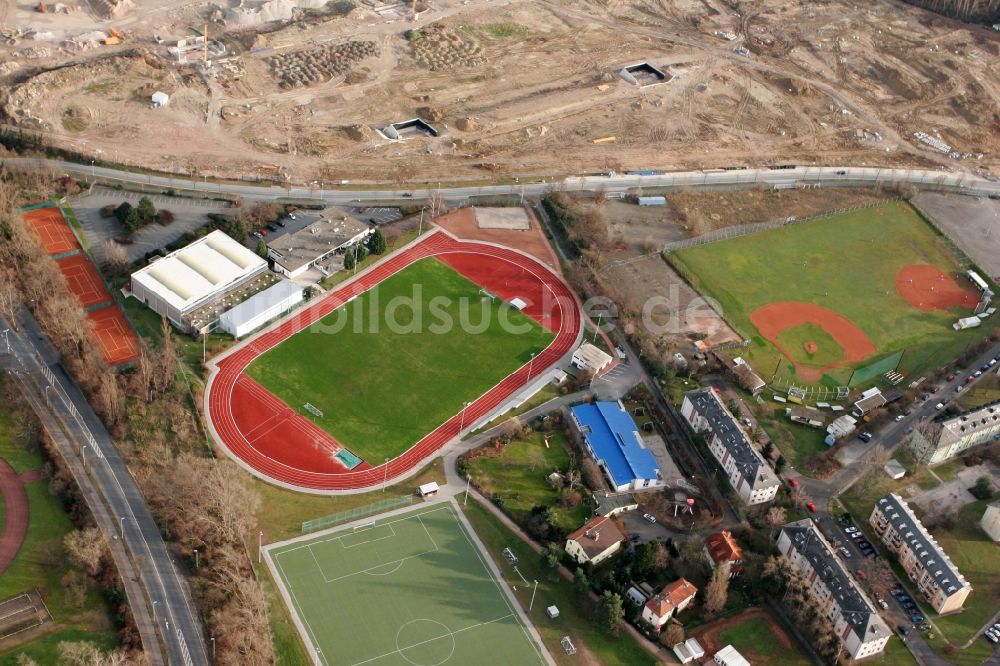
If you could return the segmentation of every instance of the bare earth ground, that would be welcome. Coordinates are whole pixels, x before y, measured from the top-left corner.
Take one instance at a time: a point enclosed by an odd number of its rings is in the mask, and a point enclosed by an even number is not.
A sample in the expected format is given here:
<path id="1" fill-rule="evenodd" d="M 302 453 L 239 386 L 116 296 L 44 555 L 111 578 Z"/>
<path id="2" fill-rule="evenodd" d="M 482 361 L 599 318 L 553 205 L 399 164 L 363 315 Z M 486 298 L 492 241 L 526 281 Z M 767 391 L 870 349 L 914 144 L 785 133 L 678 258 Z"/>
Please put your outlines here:
<path id="1" fill-rule="evenodd" d="M 38 38 L 0 47 L 0 80 L 7 123 L 44 130 L 58 144 L 110 160 L 196 174 L 274 176 L 281 168 L 295 180 L 459 178 L 631 168 L 694 168 L 781 162 L 814 163 L 914 164 L 985 170 L 1000 167 L 1000 69 L 988 66 L 1000 55 L 1000 34 L 892 2 L 761 0 L 736 11 L 724 0 L 580 0 L 575 2 L 446 0 L 431 3 L 415 24 L 395 11 L 378 13 L 361 4 L 345 16 L 315 17 L 262 34 L 212 19 L 209 35 L 224 42 L 233 55 L 215 59 L 207 73 L 198 64 L 178 65 L 166 45 L 203 27 L 202 9 L 154 0 L 133 0 L 111 20 L 91 14 L 92 0 L 67 13 L 32 13 L 33 0 L 0 0 L 0 24 L 38 29 Z M 265 59 L 281 54 L 315 58 L 321 46 L 370 41 L 377 52 L 305 87 L 282 87 Z M 372 128 L 418 115 L 442 130 L 442 136 L 394 143 L 378 138 Z M 617 77 L 619 68 L 645 59 L 673 74 L 669 83 L 639 88 Z M 106 48 L 74 35 L 113 25 L 125 31 L 126 43 Z M 914 140 L 916 130 L 938 135 L 958 152 L 974 154 L 953 159 Z M 149 95 L 159 89 L 172 95 L 167 108 L 149 109 Z M 410 44 L 402 32 L 419 25 L 423 38 Z M 733 42 L 714 36 L 718 29 L 739 35 Z M 749 58 L 733 53 L 742 44 L 752 51 Z M 154 44 L 151 35 L 160 34 L 167 44 Z M 282 47 L 269 53 L 250 51 L 264 47 Z"/>
<path id="2" fill-rule="evenodd" d="M 911 500 L 925 512 L 929 514 L 936 512 L 956 511 L 977 499 L 967 490 L 975 485 L 977 479 L 985 475 L 993 479 L 994 490 L 1000 490 L 1000 479 L 997 475 L 1000 470 L 990 463 L 985 463 L 980 465 L 961 468 L 956 472 L 955 479 L 944 483 L 930 490 L 924 491 L 915 486 L 908 487 L 913 496 Z"/>
<path id="3" fill-rule="evenodd" d="M 1000 280 L 1000 201 L 991 199 L 923 192 L 913 199 L 917 206 L 972 259 L 995 280 Z"/>

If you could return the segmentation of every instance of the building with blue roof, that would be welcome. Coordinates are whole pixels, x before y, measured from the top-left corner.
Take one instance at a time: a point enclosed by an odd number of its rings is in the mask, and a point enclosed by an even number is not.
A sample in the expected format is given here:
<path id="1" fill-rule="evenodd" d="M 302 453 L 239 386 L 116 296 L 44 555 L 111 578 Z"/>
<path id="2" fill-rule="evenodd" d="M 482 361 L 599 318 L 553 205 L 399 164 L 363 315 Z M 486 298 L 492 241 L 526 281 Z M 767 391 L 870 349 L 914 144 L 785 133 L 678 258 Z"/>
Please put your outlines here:
<path id="1" fill-rule="evenodd" d="M 615 490 L 623 491 L 662 486 L 659 466 L 654 456 L 644 445 L 634 421 L 620 401 L 605 401 L 574 406 L 570 411 L 575 424 L 582 435 L 588 450 L 604 472 Z"/>

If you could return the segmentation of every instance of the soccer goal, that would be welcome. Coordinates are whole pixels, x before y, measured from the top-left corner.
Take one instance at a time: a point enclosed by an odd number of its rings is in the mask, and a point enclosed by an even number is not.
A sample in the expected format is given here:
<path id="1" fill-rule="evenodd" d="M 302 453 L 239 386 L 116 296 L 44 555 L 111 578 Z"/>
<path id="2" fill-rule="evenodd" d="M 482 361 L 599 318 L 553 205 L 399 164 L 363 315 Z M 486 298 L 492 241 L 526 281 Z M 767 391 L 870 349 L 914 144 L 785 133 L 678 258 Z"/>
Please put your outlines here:
<path id="1" fill-rule="evenodd" d="M 376 525 L 376 521 L 373 520 L 362 524 L 357 525 L 352 528 L 353 533 L 357 533 L 363 531 L 374 528 Z"/>

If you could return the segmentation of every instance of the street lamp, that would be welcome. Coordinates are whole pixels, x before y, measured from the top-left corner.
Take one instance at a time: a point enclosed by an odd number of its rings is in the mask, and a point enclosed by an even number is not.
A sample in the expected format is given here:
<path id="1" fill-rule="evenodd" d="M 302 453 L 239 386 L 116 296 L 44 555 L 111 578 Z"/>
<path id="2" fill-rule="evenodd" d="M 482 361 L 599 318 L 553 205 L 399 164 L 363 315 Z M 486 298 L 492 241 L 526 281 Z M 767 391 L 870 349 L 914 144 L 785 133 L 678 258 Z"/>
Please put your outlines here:
<path id="1" fill-rule="evenodd" d="M 199 550 L 197 549 L 193 549 L 196 561 L 196 572 L 199 568 Z"/>
<path id="2" fill-rule="evenodd" d="M 532 610 L 533 604 L 535 597 L 535 593 L 536 595 L 538 581 L 534 579 L 534 585 L 531 598 L 529 605 L 529 612 Z"/>
<path id="3" fill-rule="evenodd" d="M 467 486 L 463 503 L 463 506 L 467 506 L 468 497 L 471 483 L 471 474 L 467 479 Z"/>
<path id="4" fill-rule="evenodd" d="M 258 538 L 258 563 L 261 563 L 262 553 L 262 545 L 263 531 L 259 531 Z"/>
<path id="5" fill-rule="evenodd" d="M 384 460 L 384 478 L 383 482 L 382 491 L 384 493 L 387 485 L 388 465 L 390 458 L 386 457 Z"/>
<path id="6" fill-rule="evenodd" d="M 3 332 L 7 349 L 7 353 L 10 354 L 11 352 L 11 346 L 9 340 L 9 333 L 10 329 L 8 328 L 9 329 L 4 329 Z"/>
<path id="7" fill-rule="evenodd" d="M 528 374 L 527 378 L 527 382 L 530 382 L 532 373 L 533 361 L 534 358 L 536 354 L 535 352 L 532 352 L 531 355 L 529 362 Z"/>
<path id="8" fill-rule="evenodd" d="M 216 654 L 215 641 L 215 637 L 211 635 L 210 639 L 212 646 L 212 657 L 214 661 Z"/>
<path id="9" fill-rule="evenodd" d="M 154 622 L 155 622 L 156 618 L 156 606 L 158 602 L 157 600 L 153 600 L 152 603 L 152 614 Z"/>
<path id="10" fill-rule="evenodd" d="M 124 531 L 124 523 L 125 517 L 123 516 L 121 517 L 120 518 L 120 527 L 121 537 L 124 541 L 125 536 Z"/>

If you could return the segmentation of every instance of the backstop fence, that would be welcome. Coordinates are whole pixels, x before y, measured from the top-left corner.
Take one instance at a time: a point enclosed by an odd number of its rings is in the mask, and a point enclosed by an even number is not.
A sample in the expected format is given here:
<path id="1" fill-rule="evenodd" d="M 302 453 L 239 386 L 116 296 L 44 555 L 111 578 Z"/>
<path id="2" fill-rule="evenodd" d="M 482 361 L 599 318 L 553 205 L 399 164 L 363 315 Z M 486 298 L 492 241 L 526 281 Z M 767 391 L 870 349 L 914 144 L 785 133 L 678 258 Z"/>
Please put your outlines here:
<path id="1" fill-rule="evenodd" d="M 857 368 L 853 373 L 848 383 L 849 386 L 857 386 L 867 382 L 887 372 L 895 370 L 898 366 L 905 350 L 901 350 L 868 365 Z"/>
<path id="2" fill-rule="evenodd" d="M 370 515 L 376 514 L 386 510 L 408 505 L 412 503 L 414 496 L 409 495 L 401 497 L 391 498 L 328 515 L 323 517 L 302 522 L 301 530 L 304 534 Z"/>

